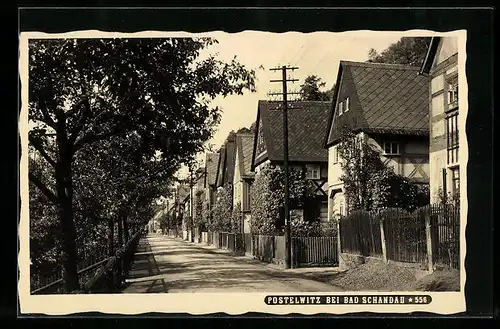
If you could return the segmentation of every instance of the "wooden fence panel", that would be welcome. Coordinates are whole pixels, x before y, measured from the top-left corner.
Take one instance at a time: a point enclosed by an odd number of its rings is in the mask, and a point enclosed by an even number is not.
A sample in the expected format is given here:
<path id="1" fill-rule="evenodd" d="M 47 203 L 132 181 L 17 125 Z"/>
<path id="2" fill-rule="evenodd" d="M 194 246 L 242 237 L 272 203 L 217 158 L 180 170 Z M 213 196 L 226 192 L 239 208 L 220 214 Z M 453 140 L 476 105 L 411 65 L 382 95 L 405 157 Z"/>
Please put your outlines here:
<path id="1" fill-rule="evenodd" d="M 274 236 L 255 235 L 254 238 L 254 255 L 256 258 L 266 262 L 272 263 L 274 258 Z"/>
<path id="2" fill-rule="evenodd" d="M 448 205 L 438 204 L 429 207 L 431 227 L 431 233 L 433 249 L 433 259 L 434 263 L 445 265 L 458 269 L 460 260 L 460 210 L 459 205 L 447 204 Z"/>
<path id="3" fill-rule="evenodd" d="M 382 256 L 382 251 L 381 238 L 379 224 L 379 217 L 375 214 L 364 211 L 355 211 L 348 216 L 341 219 L 340 224 L 341 248 L 343 252 L 351 253 L 366 256 Z"/>
<path id="4" fill-rule="evenodd" d="M 294 261 L 294 266 L 299 267 L 330 266 L 338 265 L 337 237 L 293 237 L 292 241 Z"/>
<path id="5" fill-rule="evenodd" d="M 275 236 L 274 239 L 274 259 L 279 263 L 283 263 L 285 260 L 286 253 L 285 244 L 285 236 Z"/>
<path id="6" fill-rule="evenodd" d="M 254 256 L 253 255 L 253 251 L 252 234 L 250 233 L 244 233 L 244 251 L 246 255 Z"/>
<path id="7" fill-rule="evenodd" d="M 425 229 L 425 209 L 420 209 L 412 213 L 399 209 L 394 209 L 384 213 L 384 230 L 386 242 L 387 259 L 400 262 L 417 263 L 424 263 L 427 259 L 427 253 Z"/>

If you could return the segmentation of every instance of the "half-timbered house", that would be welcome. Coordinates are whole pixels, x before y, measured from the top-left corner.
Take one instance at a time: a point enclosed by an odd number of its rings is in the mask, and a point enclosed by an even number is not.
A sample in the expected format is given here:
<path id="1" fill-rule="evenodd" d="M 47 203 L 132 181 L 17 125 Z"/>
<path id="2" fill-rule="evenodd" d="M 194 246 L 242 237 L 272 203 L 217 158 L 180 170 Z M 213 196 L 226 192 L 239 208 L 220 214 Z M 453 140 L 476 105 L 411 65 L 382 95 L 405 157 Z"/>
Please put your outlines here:
<path id="1" fill-rule="evenodd" d="M 460 135 L 464 136 L 465 116 L 465 108 L 459 104 L 459 96 L 458 43 L 456 37 L 433 37 L 430 44 L 427 55 L 421 69 L 422 74 L 430 77 L 429 93 L 430 133 L 430 178 L 431 202 L 435 203 L 449 196 L 458 198 L 460 189 L 460 172 L 464 173 L 465 167 L 460 165 L 464 160 L 459 157 L 459 140 L 465 140 Z"/>
<path id="2" fill-rule="evenodd" d="M 393 168 L 396 173 L 405 176 L 415 182 L 429 184 L 429 151 L 428 78 L 418 74 L 420 68 L 404 65 L 340 61 L 332 104 L 324 147 L 328 149 L 328 168 L 329 218 L 338 214 L 345 215 L 348 211 L 341 178 L 342 173 L 341 162 L 338 152 L 338 145 L 343 129 L 347 128 L 378 150 L 383 161 L 386 165 Z"/>
<path id="3" fill-rule="evenodd" d="M 306 174 L 306 179 L 311 181 L 312 190 L 307 193 L 313 196 L 307 200 L 302 209 L 293 209 L 297 213 L 302 214 L 302 218 L 307 221 L 327 220 L 327 203 L 328 155 L 327 150 L 323 148 L 323 135 L 327 125 L 327 120 L 330 106 L 330 102 L 316 101 L 297 101 L 291 103 L 288 110 L 288 154 L 289 166 L 296 170 L 303 170 Z M 252 169 L 257 177 L 260 170 L 268 164 L 283 166 L 284 156 L 283 149 L 283 113 L 277 102 L 258 101 L 258 107 L 252 159 Z"/>

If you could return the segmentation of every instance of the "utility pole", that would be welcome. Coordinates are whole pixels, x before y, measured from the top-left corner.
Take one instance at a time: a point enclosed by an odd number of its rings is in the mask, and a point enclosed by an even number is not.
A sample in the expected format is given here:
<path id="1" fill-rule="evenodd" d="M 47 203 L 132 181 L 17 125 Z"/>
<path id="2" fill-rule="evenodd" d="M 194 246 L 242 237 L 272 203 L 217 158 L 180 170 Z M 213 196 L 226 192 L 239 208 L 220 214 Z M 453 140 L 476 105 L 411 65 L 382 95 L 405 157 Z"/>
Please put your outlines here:
<path id="1" fill-rule="evenodd" d="M 270 80 L 270 82 L 282 82 L 282 93 L 269 93 L 269 95 L 282 95 L 283 127 L 283 138 L 284 168 L 285 183 L 284 186 L 284 205 L 285 227 L 285 266 L 287 269 L 292 268 L 292 250 L 290 214 L 289 199 L 289 175 L 288 152 L 288 101 L 287 96 L 291 94 L 299 94 L 295 92 L 289 93 L 287 90 L 287 82 L 294 82 L 299 80 L 297 79 L 287 79 L 287 70 L 293 71 L 299 67 L 282 66 L 275 68 L 270 68 L 271 71 L 282 71 L 282 79 L 274 80 Z"/>
<path id="2" fill-rule="evenodd" d="M 194 165 L 191 161 L 190 164 L 190 230 L 188 230 L 189 234 L 189 238 L 188 236 L 190 242 L 194 242 L 194 213 L 193 192 L 193 175 Z"/>

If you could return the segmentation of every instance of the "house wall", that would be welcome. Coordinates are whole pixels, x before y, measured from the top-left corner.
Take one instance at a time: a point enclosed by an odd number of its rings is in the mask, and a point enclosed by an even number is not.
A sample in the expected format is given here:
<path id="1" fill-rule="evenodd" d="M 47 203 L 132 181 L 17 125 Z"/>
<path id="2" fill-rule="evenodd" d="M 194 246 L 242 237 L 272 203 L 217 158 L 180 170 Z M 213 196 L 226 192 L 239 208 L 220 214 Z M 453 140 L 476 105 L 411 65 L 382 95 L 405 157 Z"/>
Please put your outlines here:
<path id="1" fill-rule="evenodd" d="M 389 137 L 377 135 L 370 135 L 359 132 L 358 137 L 363 139 L 368 143 L 381 152 L 384 139 L 399 143 L 400 155 L 390 156 L 381 155 L 381 159 L 398 174 L 414 179 L 420 182 L 429 182 L 429 178 L 431 172 L 429 156 L 429 143 L 427 139 L 422 137 L 396 136 Z M 338 157 L 339 162 L 335 162 L 336 144 L 328 149 L 329 154 L 328 169 L 328 220 L 337 214 L 346 215 L 346 199 L 343 190 L 343 184 L 341 180 L 342 170 L 340 161 L 340 157 Z"/>
<path id="2" fill-rule="evenodd" d="M 241 206 L 243 199 L 243 183 L 241 177 L 239 166 L 239 159 L 238 150 L 236 150 L 236 154 L 235 167 L 233 179 L 233 206 L 236 206 L 239 202 Z"/>
<path id="3" fill-rule="evenodd" d="M 377 150 L 383 153 L 383 147 L 384 141 L 393 141 L 399 143 L 400 155 L 381 155 L 381 160 L 388 166 L 394 170 L 394 172 L 400 175 L 423 182 L 429 182 L 430 169 L 429 164 L 429 143 L 427 138 L 406 136 L 383 136 L 365 135 L 366 141 Z"/>
<path id="4" fill-rule="evenodd" d="M 450 82 L 458 80 L 458 44 L 456 38 L 450 37 L 443 37 L 438 48 L 430 74 L 431 80 L 429 88 L 430 116 L 430 145 L 429 149 L 430 169 L 430 181 L 431 203 L 440 202 L 439 192 L 445 184 L 447 192 L 452 192 L 453 187 L 452 178 L 452 169 L 459 168 L 459 161 L 449 161 L 448 156 L 448 139 L 447 118 L 451 113 L 452 109 L 448 103 L 448 94 Z M 462 136 L 464 129 L 459 125 L 459 141 L 464 139 Z M 458 119 L 459 124 L 462 121 L 460 115 L 463 115 L 459 110 Z M 445 171 L 446 176 L 443 180 L 443 170 Z"/>

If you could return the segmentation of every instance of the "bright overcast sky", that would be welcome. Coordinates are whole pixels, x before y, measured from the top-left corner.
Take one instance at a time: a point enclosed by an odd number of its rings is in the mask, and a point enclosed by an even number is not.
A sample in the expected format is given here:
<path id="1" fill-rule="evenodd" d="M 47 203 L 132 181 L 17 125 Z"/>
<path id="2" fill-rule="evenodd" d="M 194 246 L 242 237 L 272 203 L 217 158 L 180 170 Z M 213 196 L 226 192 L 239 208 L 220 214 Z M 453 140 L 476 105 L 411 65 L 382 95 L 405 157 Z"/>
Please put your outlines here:
<path id="1" fill-rule="evenodd" d="M 304 33 L 293 32 L 283 33 L 274 33 L 250 31 L 236 33 L 214 32 L 209 34 L 220 42 L 207 49 L 210 53 L 218 53 L 221 60 L 230 61 L 236 55 L 238 61 L 250 69 L 255 69 L 257 78 L 255 93 L 247 92 L 243 95 L 235 95 L 224 98 L 215 98 L 214 104 L 219 105 L 223 110 L 221 122 L 214 137 L 208 142 L 220 147 L 231 130 L 237 130 L 242 127 L 248 127 L 256 120 L 258 100 L 264 100 L 269 99 L 267 95 L 268 91 L 281 91 L 280 83 L 270 83 L 269 79 L 281 79 L 281 72 L 268 70 L 279 65 L 292 65 L 300 68 L 291 73 L 291 77 L 299 79 L 299 81 L 289 85 L 288 90 L 298 90 L 305 77 L 313 74 L 319 76 L 326 83 L 325 90 L 330 89 L 336 80 L 337 71 L 340 60 L 360 61 L 367 61 L 369 48 L 373 48 L 379 52 L 400 39 L 403 35 L 398 33 L 374 32 L 356 32 L 338 33 L 326 32 Z M 182 170 L 179 176 L 185 176 L 186 171 Z M 262 65 L 265 69 L 258 69 Z"/>

